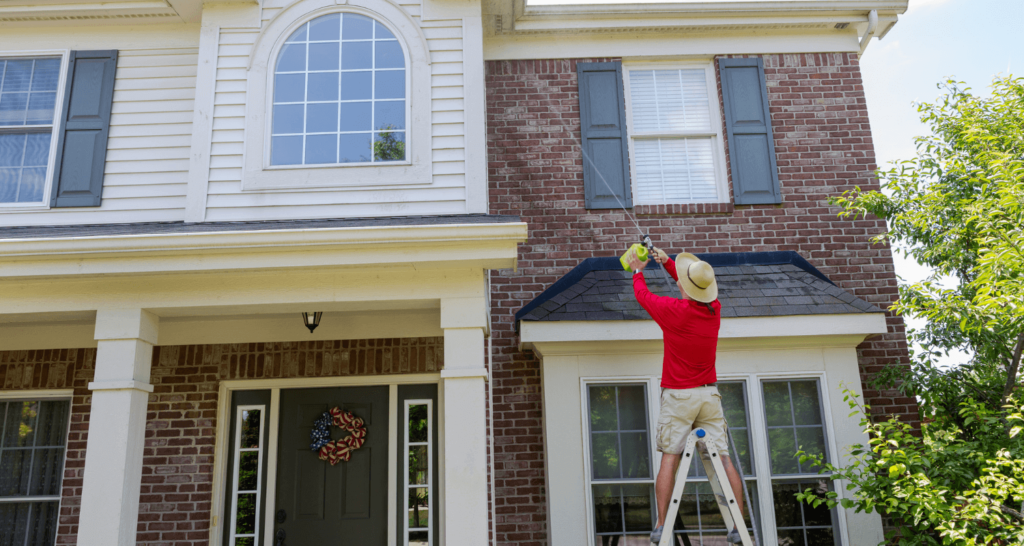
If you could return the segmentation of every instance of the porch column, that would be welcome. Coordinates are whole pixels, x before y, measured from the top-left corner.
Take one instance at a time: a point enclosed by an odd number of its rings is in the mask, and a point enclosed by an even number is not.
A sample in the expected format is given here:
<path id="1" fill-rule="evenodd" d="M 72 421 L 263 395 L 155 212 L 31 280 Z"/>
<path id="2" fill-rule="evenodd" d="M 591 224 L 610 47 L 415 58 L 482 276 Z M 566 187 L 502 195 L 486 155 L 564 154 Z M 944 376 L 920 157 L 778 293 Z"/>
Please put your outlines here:
<path id="1" fill-rule="evenodd" d="M 446 546 L 478 546 L 488 542 L 487 436 L 485 414 L 485 394 L 487 373 L 485 362 L 486 298 L 442 299 L 441 320 L 444 331 L 444 368 L 441 373 L 443 388 L 443 409 L 441 430 L 444 436 L 443 475 L 444 520 L 442 524 Z"/>
<path id="2" fill-rule="evenodd" d="M 98 341 L 94 381 L 88 385 L 92 393 L 78 537 L 79 546 L 132 546 L 136 540 L 148 395 L 154 390 L 150 382 L 152 354 L 158 331 L 158 317 L 140 308 L 97 311 L 95 337 Z"/>

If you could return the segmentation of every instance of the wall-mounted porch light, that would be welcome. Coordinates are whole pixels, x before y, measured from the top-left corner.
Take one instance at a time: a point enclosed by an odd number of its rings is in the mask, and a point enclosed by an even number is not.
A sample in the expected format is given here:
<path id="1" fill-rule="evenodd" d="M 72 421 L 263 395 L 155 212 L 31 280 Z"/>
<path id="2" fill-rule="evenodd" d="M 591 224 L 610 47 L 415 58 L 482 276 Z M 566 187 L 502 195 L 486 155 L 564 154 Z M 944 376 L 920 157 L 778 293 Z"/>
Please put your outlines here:
<path id="1" fill-rule="evenodd" d="M 304 325 L 308 328 L 311 334 L 316 329 L 320 322 L 323 312 L 304 312 L 302 313 Z"/>

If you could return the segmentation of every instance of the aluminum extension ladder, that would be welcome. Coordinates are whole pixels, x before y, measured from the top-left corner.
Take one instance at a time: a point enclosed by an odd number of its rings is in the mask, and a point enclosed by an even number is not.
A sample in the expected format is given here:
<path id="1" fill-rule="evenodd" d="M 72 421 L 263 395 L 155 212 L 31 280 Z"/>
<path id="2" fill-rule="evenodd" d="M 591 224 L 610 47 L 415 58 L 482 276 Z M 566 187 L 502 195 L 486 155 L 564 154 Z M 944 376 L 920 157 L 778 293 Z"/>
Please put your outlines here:
<path id="1" fill-rule="evenodd" d="M 677 472 L 675 484 L 665 521 L 665 525 L 659 546 L 675 546 L 674 526 L 692 460 L 698 448 L 706 450 L 707 457 L 702 456 L 701 460 L 728 532 L 735 526 L 738 531 L 743 546 L 755 546 L 747 530 L 717 449 L 703 440 L 707 432 L 700 427 L 690 432 L 686 442 Z M 753 510 L 753 506 L 748 506 L 747 510 Z"/>

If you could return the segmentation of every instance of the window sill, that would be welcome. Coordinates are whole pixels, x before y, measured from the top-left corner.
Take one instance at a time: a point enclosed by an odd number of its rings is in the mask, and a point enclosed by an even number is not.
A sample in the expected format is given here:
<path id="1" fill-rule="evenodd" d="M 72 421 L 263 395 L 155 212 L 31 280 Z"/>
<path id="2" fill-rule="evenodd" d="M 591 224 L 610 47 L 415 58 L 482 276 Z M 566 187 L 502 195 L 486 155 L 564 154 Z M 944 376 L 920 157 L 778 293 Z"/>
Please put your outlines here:
<path id="1" fill-rule="evenodd" d="M 242 188 L 246 191 L 256 191 L 286 189 L 292 190 L 313 188 L 372 187 L 399 185 L 428 184 L 432 183 L 432 170 L 429 162 L 415 160 L 411 163 L 384 164 L 357 166 L 348 166 L 334 165 L 325 167 L 307 166 L 280 166 L 258 170 L 248 170 L 243 174 Z"/>
<path id="2" fill-rule="evenodd" d="M 724 203 L 695 203 L 679 204 L 657 205 L 634 205 L 634 214 L 641 216 L 676 216 L 699 215 L 719 215 L 732 214 L 734 211 L 734 205 L 731 201 Z"/>
<path id="3" fill-rule="evenodd" d="M 50 209 L 49 203 L 11 203 L 9 204 L 0 204 L 0 214 L 8 212 L 46 211 Z"/>

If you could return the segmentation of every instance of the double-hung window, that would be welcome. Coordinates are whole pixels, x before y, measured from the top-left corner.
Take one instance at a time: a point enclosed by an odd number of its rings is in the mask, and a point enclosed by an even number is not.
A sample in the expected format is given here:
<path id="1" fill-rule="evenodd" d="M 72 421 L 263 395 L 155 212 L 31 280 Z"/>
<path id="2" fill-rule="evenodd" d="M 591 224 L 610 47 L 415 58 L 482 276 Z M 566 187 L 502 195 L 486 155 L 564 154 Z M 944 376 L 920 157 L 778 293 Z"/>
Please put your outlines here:
<path id="1" fill-rule="evenodd" d="M 0 524 L 0 544 L 15 544 L 29 546 L 52 546 L 56 539 L 70 407 L 69 400 L 36 399 L 32 400 L 0 400 Z"/>
<path id="2" fill-rule="evenodd" d="M 20 206 L 44 203 L 54 134 L 55 116 L 62 59 L 58 56 L 20 57 L 0 58 L 0 206 Z"/>
<path id="3" fill-rule="evenodd" d="M 817 473 L 818 469 L 799 462 L 796 451 L 828 455 L 824 416 L 818 379 L 752 380 L 718 381 L 718 387 L 731 433 L 730 445 L 735 449 L 749 496 L 746 519 L 747 529 L 753 531 L 750 513 L 760 522 L 765 544 L 776 546 L 837 546 L 841 544 L 837 511 L 821 506 L 814 508 L 796 501 L 795 494 L 809 487 L 824 493 L 830 489 L 830 481 Z M 591 382 L 585 384 L 586 455 L 590 501 L 588 508 L 595 546 L 646 546 L 657 517 L 654 486 L 660 460 L 654 451 L 659 390 L 653 380 L 631 382 Z M 725 543 L 726 528 L 700 461 L 695 458 L 689 471 L 675 525 L 676 544 L 717 545 Z"/>
<path id="4" fill-rule="evenodd" d="M 712 64 L 687 65 L 626 66 L 624 80 L 626 89 L 631 167 L 634 205 L 657 205 L 720 202 L 726 201 L 722 128 Z"/>

